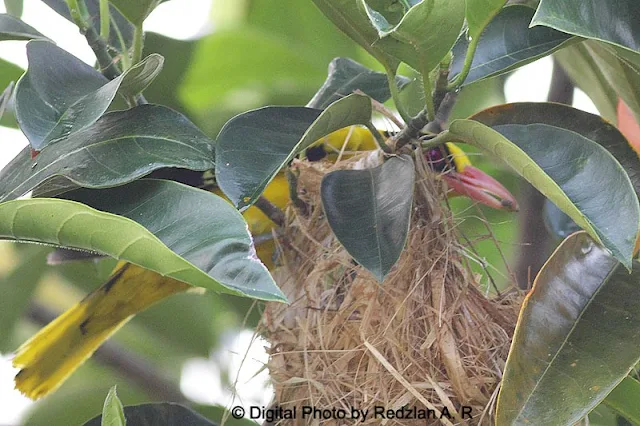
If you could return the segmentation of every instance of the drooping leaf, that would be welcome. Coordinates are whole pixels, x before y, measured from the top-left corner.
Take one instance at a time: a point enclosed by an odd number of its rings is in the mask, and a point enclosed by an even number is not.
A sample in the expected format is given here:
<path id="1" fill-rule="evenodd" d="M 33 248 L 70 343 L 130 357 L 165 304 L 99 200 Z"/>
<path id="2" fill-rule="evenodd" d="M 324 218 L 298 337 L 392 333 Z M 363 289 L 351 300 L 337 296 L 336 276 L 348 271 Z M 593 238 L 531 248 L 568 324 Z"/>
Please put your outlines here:
<path id="1" fill-rule="evenodd" d="M 466 0 L 466 17 L 468 28 L 468 35 L 474 38 L 478 37 L 484 29 L 499 12 L 506 2 L 506 0 Z"/>
<path id="2" fill-rule="evenodd" d="M 581 232 L 569 237 L 555 252 L 538 275 L 532 291 L 525 301 L 518 322 L 504 373 L 497 409 L 497 424 L 573 424 L 590 412 L 627 374 L 640 359 L 637 342 L 640 337 L 640 264 L 636 260 L 631 274 L 618 262 L 589 238 L 586 233 Z"/>
<path id="3" fill-rule="evenodd" d="M 609 121 L 616 124 L 616 104 L 618 97 L 615 91 L 600 68 L 586 48 L 583 41 L 566 47 L 555 52 L 554 56 L 559 62 L 576 86 L 586 93 L 593 102 L 601 115 Z"/>
<path id="4" fill-rule="evenodd" d="M 15 326 L 28 307 L 32 296 L 45 270 L 46 262 L 47 248 L 31 246 L 20 251 L 20 262 L 6 276 L 0 276 L 0 329 L 0 353 L 8 353 L 16 348 L 10 347 L 10 341 Z"/>
<path id="5" fill-rule="evenodd" d="M 387 68 L 393 71 L 397 70 L 400 61 L 396 57 L 389 54 L 382 48 L 376 44 L 379 38 L 376 29 L 371 25 L 365 12 L 360 6 L 357 1 L 351 0 L 311 0 L 333 24 L 346 34 L 373 56 Z M 396 41 L 395 43 L 391 42 L 388 44 L 402 44 Z"/>
<path id="6" fill-rule="evenodd" d="M 29 60 L 29 68 L 19 83 L 16 90 L 16 115 L 21 128 L 29 140 L 33 149 L 40 150 L 45 146 L 91 125 L 105 112 L 118 93 L 129 96 L 135 95 L 148 86 L 162 68 L 163 58 L 159 55 L 153 54 L 143 60 L 112 81 L 109 81 L 96 71 L 62 49 L 48 42 L 37 41 L 27 44 L 27 53 Z"/>
<path id="7" fill-rule="evenodd" d="M 365 0 L 359 0 L 362 6 L 366 10 L 371 23 L 378 31 L 379 41 L 375 44 L 388 54 L 398 58 L 423 74 L 431 71 L 446 55 L 454 44 L 462 29 L 465 13 L 465 5 L 464 0 L 424 0 L 411 7 L 396 26 L 391 24 L 381 15 L 371 8 Z"/>
<path id="8" fill-rule="evenodd" d="M 514 5 L 503 8 L 497 16 L 491 21 L 482 34 L 474 56 L 469 74 L 463 84 L 469 84 L 484 78 L 501 74 L 526 64 L 547 55 L 559 49 L 571 41 L 572 37 L 559 31 L 543 27 L 529 28 L 529 24 L 534 13 L 532 9 L 526 6 Z M 466 34 L 462 34 L 456 42 L 452 50 L 453 58 L 449 80 L 455 78 L 462 70 L 469 42 Z"/>
<path id="9" fill-rule="evenodd" d="M 332 103 L 350 94 L 356 90 L 360 90 L 376 101 L 383 103 L 390 98 L 391 94 L 387 81 L 387 76 L 383 73 L 373 71 L 348 58 L 335 58 L 329 65 L 328 76 L 323 85 L 309 102 L 306 107 L 312 108 L 323 109 L 327 107 Z M 402 90 L 411 80 L 403 76 L 398 76 L 394 79 L 399 90 Z"/>
<path id="10" fill-rule="evenodd" d="M 113 47 L 122 52 L 126 51 L 132 44 L 134 28 L 132 24 L 112 5 L 109 7 L 110 19 L 109 46 Z M 87 17 L 95 29 L 100 27 L 100 9 L 99 4 L 100 0 L 83 0 L 87 7 L 88 16 Z M 41 0 L 56 12 L 71 22 L 73 22 L 67 5 L 66 0 Z"/>
<path id="11" fill-rule="evenodd" d="M 48 38 L 21 20 L 9 14 L 0 14 L 0 41 L 7 40 L 24 40 L 39 39 L 46 40 Z"/>
<path id="12" fill-rule="evenodd" d="M 640 207 L 632 183 L 622 167 L 608 150 L 624 149 L 624 140 L 616 129 L 590 114 L 574 109 L 559 118 L 549 114 L 527 118 L 527 111 L 537 111 L 521 104 L 491 108 L 471 118 L 482 121 L 456 120 L 451 125 L 450 130 L 467 142 L 479 146 L 505 162 L 566 213 L 595 239 L 602 242 L 627 267 L 631 267 L 631 259 L 640 221 Z M 577 117 L 586 124 L 584 135 L 571 129 L 571 121 Z M 502 121 L 505 116 L 511 117 L 516 122 Z"/>
<path id="13" fill-rule="evenodd" d="M 148 16 L 162 0 L 139 0 L 135 1 L 125 0 L 109 0 L 109 2 L 119 10 L 121 14 L 136 26 L 141 25 Z"/>
<path id="14" fill-rule="evenodd" d="M 23 10 L 23 0 L 4 0 L 5 8 L 8 14 L 9 14 L 19 19 L 21 17 Z"/>
<path id="15" fill-rule="evenodd" d="M 580 227 L 565 213 L 557 207 L 557 206 L 547 199 L 545 202 L 543 210 L 543 216 L 546 227 L 549 233 L 555 238 L 561 240 L 580 230 Z"/>
<path id="16" fill-rule="evenodd" d="M 368 97 L 357 94 L 352 94 L 335 102 L 323 111 L 305 107 L 266 107 L 239 115 L 227 122 L 218 136 L 216 144 L 216 181 L 227 197 L 240 209 L 248 207 L 256 200 L 279 171 L 297 154 L 322 137 L 334 131 L 350 125 L 368 123 L 371 118 L 371 102 Z"/>
<path id="17" fill-rule="evenodd" d="M 618 0 L 614 2 L 603 2 L 592 0 L 541 0 L 536 13 L 530 25 L 542 25 L 582 37 L 605 41 L 640 52 L 640 9 L 634 0 Z"/>
<path id="18" fill-rule="evenodd" d="M 78 186 L 93 188 L 110 187 L 123 184 L 163 167 L 176 167 L 197 170 L 206 170 L 214 167 L 211 141 L 182 115 L 165 107 L 154 105 L 143 105 L 126 111 L 108 113 L 92 125 L 59 142 L 47 146 L 32 160 L 28 146 L 0 172 L 0 201 L 17 198 L 44 182 L 50 184 L 48 189 L 39 191 L 39 196 L 52 196 Z"/>
<path id="19" fill-rule="evenodd" d="M 100 252 L 190 284 L 221 292 L 269 300 L 285 300 L 264 265 L 257 259 L 246 223 L 235 209 L 222 198 L 208 192 L 170 181 L 142 179 L 120 187 L 98 190 L 78 190 L 64 194 L 66 199 L 24 199 L 0 203 L 0 239 L 37 242 Z"/>
<path id="20" fill-rule="evenodd" d="M 625 377 L 607 396 L 602 402 L 633 424 L 640 424 L 640 406 L 638 402 L 640 399 L 640 382 L 632 377 Z"/>
<path id="21" fill-rule="evenodd" d="M 127 422 L 124 413 L 122 404 L 117 395 L 116 390 L 116 386 L 113 386 L 110 390 L 106 398 L 103 406 L 101 422 L 101 426 L 126 426 Z"/>
<path id="22" fill-rule="evenodd" d="M 415 173 L 412 159 L 408 156 L 392 157 L 382 165 L 373 169 L 357 170 L 340 170 L 329 173 L 323 178 L 321 186 L 322 203 L 330 226 L 337 238 L 353 258 L 372 273 L 381 283 L 398 259 L 404 247 L 408 230 L 412 204 Z"/>
<path id="23" fill-rule="evenodd" d="M 215 424 L 186 407 L 173 403 L 150 403 L 134 406 L 130 406 L 124 407 L 124 411 L 128 424 L 134 426 L 174 426 L 178 425 L 193 426 L 211 426 Z M 101 426 L 102 416 L 99 416 L 83 424 L 85 426 Z"/>

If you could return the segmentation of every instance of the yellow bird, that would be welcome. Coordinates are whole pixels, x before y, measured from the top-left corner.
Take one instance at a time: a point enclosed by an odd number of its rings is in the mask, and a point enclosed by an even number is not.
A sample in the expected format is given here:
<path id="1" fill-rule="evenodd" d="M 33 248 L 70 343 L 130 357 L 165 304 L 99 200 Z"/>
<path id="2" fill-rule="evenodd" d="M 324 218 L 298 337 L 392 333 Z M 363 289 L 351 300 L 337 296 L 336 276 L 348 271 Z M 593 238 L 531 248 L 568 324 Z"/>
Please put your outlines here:
<path id="1" fill-rule="evenodd" d="M 107 282 L 41 330 L 18 349 L 13 360 L 13 365 L 21 369 L 15 378 L 16 388 L 31 399 L 38 399 L 54 391 L 108 338 L 137 313 L 173 294 L 183 292 L 194 287 L 123 261 L 118 263 Z M 472 166 L 463 151 L 452 143 L 428 151 L 426 157 L 433 170 L 443 173 L 453 192 L 468 196 L 493 207 L 512 210 L 517 209 L 515 199 L 502 185 Z M 333 133 L 317 142 L 307 150 L 308 159 L 318 154 L 318 146 L 323 150 L 322 155 L 376 149 L 376 142 L 367 129 L 353 126 Z M 289 200 L 289 188 L 285 177 L 280 173 L 267 187 L 263 196 L 283 210 Z M 276 225 L 256 207 L 251 207 L 243 214 L 253 235 L 269 233 Z M 274 241 L 259 244 L 257 251 L 260 258 L 270 269 L 273 265 Z"/>

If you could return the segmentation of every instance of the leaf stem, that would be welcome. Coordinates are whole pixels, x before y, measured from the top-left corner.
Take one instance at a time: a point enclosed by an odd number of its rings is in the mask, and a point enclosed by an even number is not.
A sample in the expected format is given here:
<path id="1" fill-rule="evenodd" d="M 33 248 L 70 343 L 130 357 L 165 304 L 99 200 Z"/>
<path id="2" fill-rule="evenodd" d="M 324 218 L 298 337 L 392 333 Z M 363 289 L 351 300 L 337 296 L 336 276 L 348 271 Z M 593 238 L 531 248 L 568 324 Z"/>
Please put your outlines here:
<path id="1" fill-rule="evenodd" d="M 143 31 L 142 24 L 135 26 L 134 30 L 133 41 L 133 47 L 132 60 L 131 64 L 132 66 L 136 64 L 141 61 L 142 57 L 143 43 L 144 35 Z"/>
<path id="2" fill-rule="evenodd" d="M 447 142 L 465 142 L 461 138 L 447 130 L 446 130 L 430 139 L 422 142 L 421 145 L 422 148 L 427 149 L 435 147 L 442 145 Z"/>
<path id="3" fill-rule="evenodd" d="M 463 84 L 467 77 L 470 71 L 471 67 L 475 54 L 480 39 L 479 35 L 478 37 L 472 38 L 469 43 L 466 54 L 462 69 L 461 71 L 447 87 L 448 91 L 455 91 Z"/>
<path id="4" fill-rule="evenodd" d="M 384 64 L 386 74 L 387 78 L 388 84 L 392 98 L 398 112 L 405 123 L 408 123 L 411 117 L 407 112 L 404 107 L 404 106 L 400 100 L 399 92 L 395 77 L 396 77 L 396 73 L 386 64 Z"/>
<path id="5" fill-rule="evenodd" d="M 423 70 L 422 74 L 423 88 L 425 99 L 425 106 L 426 116 L 428 121 L 432 121 L 435 116 L 435 112 L 433 94 L 433 87 L 429 75 L 429 71 Z"/>
<path id="6" fill-rule="evenodd" d="M 381 149 L 386 153 L 391 154 L 392 152 L 391 148 L 389 147 L 384 139 L 380 133 L 373 124 L 372 122 L 367 122 L 366 126 L 372 134 L 378 145 L 380 149 Z"/>
<path id="7" fill-rule="evenodd" d="M 109 0 L 100 0 L 100 36 L 105 40 L 109 40 L 110 26 L 110 21 Z"/>

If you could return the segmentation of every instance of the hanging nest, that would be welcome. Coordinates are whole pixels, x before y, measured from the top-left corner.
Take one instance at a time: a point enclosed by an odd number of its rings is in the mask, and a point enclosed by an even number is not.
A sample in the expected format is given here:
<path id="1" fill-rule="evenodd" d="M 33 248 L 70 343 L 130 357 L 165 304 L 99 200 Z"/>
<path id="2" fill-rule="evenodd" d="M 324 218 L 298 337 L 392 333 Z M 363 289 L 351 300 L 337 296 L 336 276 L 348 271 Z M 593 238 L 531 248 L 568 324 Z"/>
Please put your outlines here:
<path id="1" fill-rule="evenodd" d="M 298 177 L 297 194 L 307 208 L 289 206 L 286 225 L 279 240 L 281 265 L 273 274 L 291 304 L 270 303 L 266 306 L 260 331 L 270 343 L 268 367 L 275 391 L 275 404 L 282 409 L 297 407 L 296 419 L 270 423 L 282 425 L 322 424 L 332 425 L 359 424 L 363 419 L 351 420 L 351 409 L 370 410 L 363 424 L 415 425 L 434 424 L 489 424 L 498 387 L 508 352 L 521 300 L 520 292 L 515 291 L 499 298 L 487 298 L 479 289 L 477 278 L 470 270 L 463 254 L 464 248 L 456 239 L 455 223 L 449 210 L 442 202 L 445 198 L 445 187 L 418 154 L 414 206 L 406 247 L 396 265 L 381 284 L 365 269 L 357 265 L 333 235 L 324 216 L 320 198 L 320 182 L 325 174 L 336 169 L 373 167 L 381 163 L 380 153 L 366 153 L 338 163 L 295 161 L 291 167 Z M 305 406 L 334 411 L 327 417 L 327 411 L 302 418 L 301 408 Z M 377 406 L 406 417 L 393 419 L 374 415 Z M 431 420 L 406 419 L 411 409 L 414 416 L 429 415 Z M 341 408 L 348 414 L 344 420 L 334 419 Z"/>

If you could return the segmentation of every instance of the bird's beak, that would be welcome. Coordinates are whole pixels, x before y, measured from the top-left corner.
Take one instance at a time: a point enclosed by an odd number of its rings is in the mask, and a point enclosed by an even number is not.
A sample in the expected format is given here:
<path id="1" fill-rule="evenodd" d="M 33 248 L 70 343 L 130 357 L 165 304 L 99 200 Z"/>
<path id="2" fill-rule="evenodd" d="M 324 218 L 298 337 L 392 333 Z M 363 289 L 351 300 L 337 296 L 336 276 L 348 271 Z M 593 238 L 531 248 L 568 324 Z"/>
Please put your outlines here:
<path id="1" fill-rule="evenodd" d="M 518 211 L 518 205 L 516 199 L 506 188 L 493 178 L 482 171 L 472 166 L 466 165 L 462 172 L 451 172 L 443 176 L 454 195 L 461 195 L 469 197 L 473 200 L 493 208 L 510 211 Z"/>

